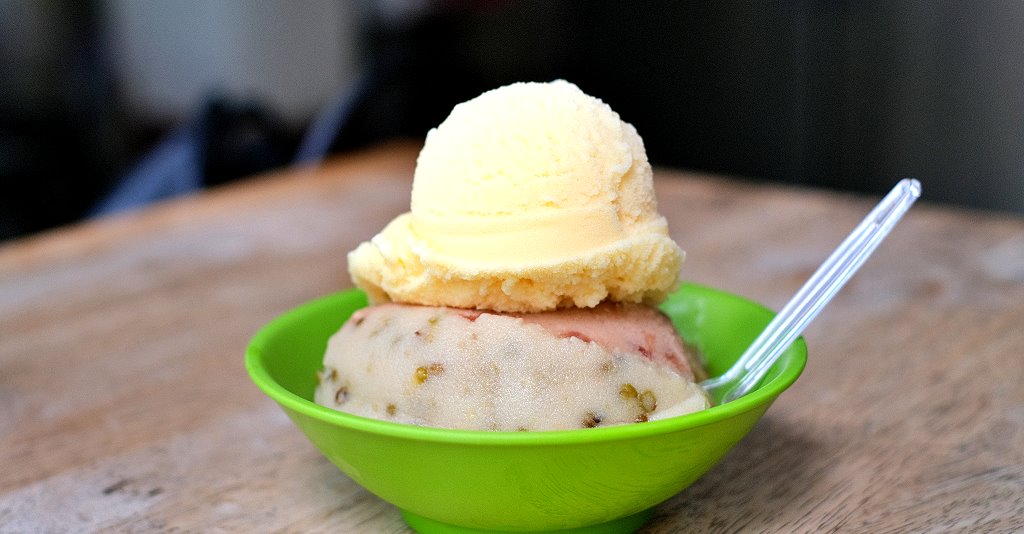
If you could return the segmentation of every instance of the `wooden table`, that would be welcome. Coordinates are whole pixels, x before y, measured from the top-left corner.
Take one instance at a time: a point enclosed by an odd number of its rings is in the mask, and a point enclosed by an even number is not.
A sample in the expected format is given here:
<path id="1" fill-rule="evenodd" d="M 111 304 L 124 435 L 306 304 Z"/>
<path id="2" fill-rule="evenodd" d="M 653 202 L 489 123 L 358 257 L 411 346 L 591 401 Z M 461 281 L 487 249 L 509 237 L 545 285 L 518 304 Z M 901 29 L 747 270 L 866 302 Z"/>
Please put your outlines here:
<path id="1" fill-rule="evenodd" d="M 348 287 L 344 254 L 406 208 L 416 145 L 394 144 L 311 168 L 290 170 L 119 217 L 93 222 L 2 245 L 0 260 L 0 532 L 121 531 L 267 531 L 406 532 L 397 510 L 361 489 L 324 459 L 245 375 L 242 356 L 249 337 L 264 322 L 302 301 Z M 1024 219 L 1011 216 L 963 211 L 932 205 L 921 201 L 806 334 L 811 356 L 805 374 L 771 409 L 755 430 L 703 479 L 663 505 L 643 532 L 828 531 L 902 532 L 919 530 L 1024 531 Z M 779 308 L 878 199 L 746 182 L 662 169 L 656 173 L 660 205 L 678 242 L 689 252 L 683 278 L 734 291 Z"/>

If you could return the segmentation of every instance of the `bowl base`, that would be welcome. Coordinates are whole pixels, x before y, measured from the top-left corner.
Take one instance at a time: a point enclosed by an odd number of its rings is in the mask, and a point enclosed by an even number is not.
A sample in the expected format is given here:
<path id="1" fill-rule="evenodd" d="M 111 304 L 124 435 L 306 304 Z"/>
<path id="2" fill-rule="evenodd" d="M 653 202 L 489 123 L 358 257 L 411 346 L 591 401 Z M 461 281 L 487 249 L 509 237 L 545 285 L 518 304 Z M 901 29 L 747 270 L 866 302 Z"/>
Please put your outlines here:
<path id="1" fill-rule="evenodd" d="M 649 520 L 653 513 L 653 508 L 635 514 L 604 523 L 574 528 L 548 531 L 535 531 L 553 534 L 623 534 L 635 532 Z M 532 531 L 485 530 L 469 528 L 445 523 L 424 517 L 405 510 L 401 510 L 402 517 L 408 525 L 420 534 L 490 534 Z"/>

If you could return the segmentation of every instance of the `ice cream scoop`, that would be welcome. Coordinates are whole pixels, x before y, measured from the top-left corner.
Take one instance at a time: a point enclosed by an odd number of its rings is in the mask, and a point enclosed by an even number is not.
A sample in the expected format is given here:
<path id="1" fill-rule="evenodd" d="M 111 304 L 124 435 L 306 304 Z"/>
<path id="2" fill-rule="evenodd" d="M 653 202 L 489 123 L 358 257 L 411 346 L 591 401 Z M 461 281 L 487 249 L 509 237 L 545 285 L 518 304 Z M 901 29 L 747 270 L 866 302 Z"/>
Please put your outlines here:
<path id="1" fill-rule="evenodd" d="M 416 166 L 410 211 L 398 217 L 374 238 L 355 249 L 348 257 L 351 277 L 376 303 L 389 301 L 513 312 L 536 312 L 567 307 L 592 307 L 603 301 L 657 303 L 675 286 L 684 254 L 668 235 L 667 222 L 657 211 L 650 166 L 639 134 L 607 105 L 564 80 L 547 83 L 518 83 L 492 90 L 455 107 L 448 118 L 428 134 Z"/>
<path id="2" fill-rule="evenodd" d="M 648 421 L 706 409 L 711 403 L 694 380 L 704 374 L 692 351 L 686 351 L 667 316 L 645 305 L 605 304 L 591 310 L 570 310 L 518 315 L 439 307 L 387 304 L 360 309 L 329 341 L 315 397 L 319 404 L 357 415 L 396 422 L 449 428 L 503 431 L 565 430 Z"/>
<path id="3" fill-rule="evenodd" d="M 425 426 L 506 431 L 559 430 L 640 422 L 706 409 L 710 400 L 696 382 L 705 377 L 696 355 L 687 352 L 669 320 L 654 307 L 676 284 L 683 253 L 668 234 L 666 221 L 657 211 L 652 175 L 639 134 L 604 103 L 564 80 L 547 83 L 518 83 L 492 90 L 455 107 L 447 119 L 429 133 L 416 165 L 410 209 L 348 255 L 353 282 L 366 291 L 374 305 L 362 311 L 333 336 L 326 351 L 316 399 L 321 405 L 368 417 Z"/>

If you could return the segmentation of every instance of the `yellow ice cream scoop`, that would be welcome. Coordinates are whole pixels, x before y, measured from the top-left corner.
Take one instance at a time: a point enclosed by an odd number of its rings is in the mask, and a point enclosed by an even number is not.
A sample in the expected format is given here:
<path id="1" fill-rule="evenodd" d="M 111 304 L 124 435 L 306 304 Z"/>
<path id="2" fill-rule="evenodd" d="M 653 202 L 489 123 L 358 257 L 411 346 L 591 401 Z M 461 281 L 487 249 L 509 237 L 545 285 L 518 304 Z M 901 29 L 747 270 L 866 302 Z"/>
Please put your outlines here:
<path id="1" fill-rule="evenodd" d="M 397 217 L 382 232 L 349 254 L 349 265 L 354 282 L 376 300 L 517 312 L 536 312 L 562 307 L 592 307 L 604 300 L 657 303 L 674 287 L 684 254 L 668 235 L 666 220 L 657 211 L 650 168 L 640 135 L 605 103 L 586 94 L 569 82 L 559 80 L 548 83 L 518 83 L 492 90 L 456 106 L 446 120 L 428 134 L 415 171 L 410 212 Z"/>

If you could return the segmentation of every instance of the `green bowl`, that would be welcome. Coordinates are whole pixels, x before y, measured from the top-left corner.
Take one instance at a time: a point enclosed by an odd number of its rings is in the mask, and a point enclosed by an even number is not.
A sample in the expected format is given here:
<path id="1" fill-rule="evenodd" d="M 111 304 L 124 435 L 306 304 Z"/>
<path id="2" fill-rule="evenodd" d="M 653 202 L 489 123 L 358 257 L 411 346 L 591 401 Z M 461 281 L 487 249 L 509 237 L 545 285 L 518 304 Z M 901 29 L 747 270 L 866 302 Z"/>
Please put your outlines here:
<path id="1" fill-rule="evenodd" d="M 755 391 L 735 401 L 689 415 L 630 425 L 560 431 L 530 432 L 488 432 L 421 427 L 359 417 L 320 406 L 311 401 L 327 340 L 354 311 L 366 305 L 365 294 L 352 290 L 311 301 L 273 320 L 255 335 L 246 353 L 246 367 L 254 383 L 278 404 L 321 452 L 348 476 L 374 494 L 398 507 L 407 523 L 421 533 L 441 532 L 454 533 L 506 531 L 629 532 L 638 529 L 649 517 L 654 506 L 681 491 L 705 473 L 752 428 L 776 397 L 795 381 L 806 363 L 806 346 L 801 338 L 788 349 Z M 686 284 L 662 305 L 684 338 L 701 351 L 713 376 L 726 370 L 774 316 L 771 311 L 745 299 L 710 288 Z"/>

